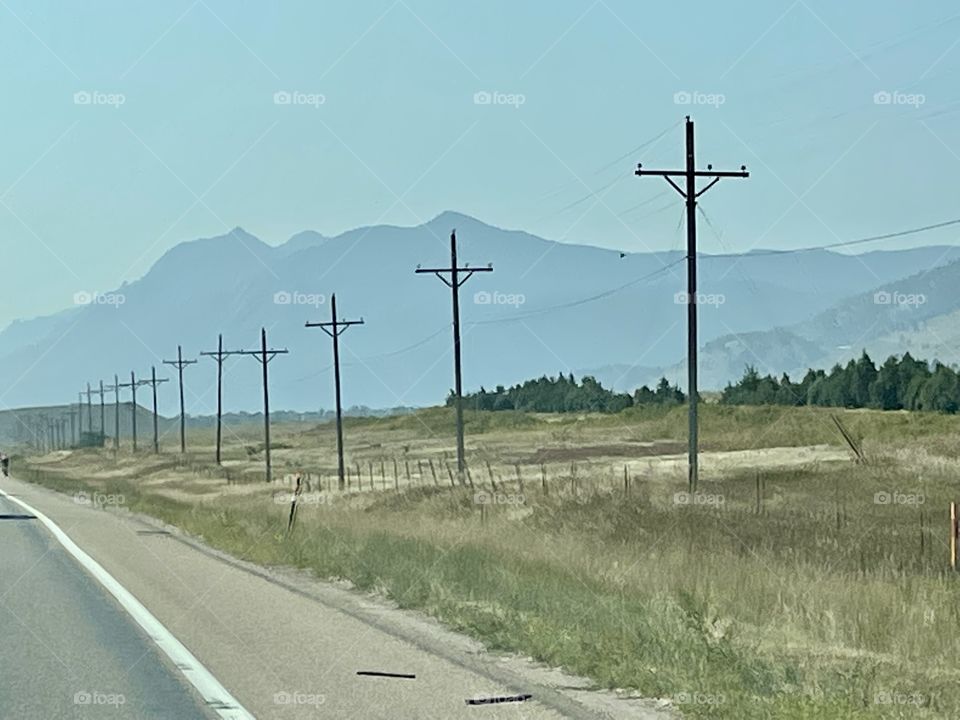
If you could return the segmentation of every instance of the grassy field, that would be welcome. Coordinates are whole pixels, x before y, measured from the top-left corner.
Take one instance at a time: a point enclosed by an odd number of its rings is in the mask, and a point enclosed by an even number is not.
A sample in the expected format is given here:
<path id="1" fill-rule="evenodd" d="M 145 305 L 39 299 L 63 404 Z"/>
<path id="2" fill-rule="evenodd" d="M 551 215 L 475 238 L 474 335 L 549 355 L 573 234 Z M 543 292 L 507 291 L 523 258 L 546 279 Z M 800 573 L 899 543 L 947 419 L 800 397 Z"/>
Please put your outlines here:
<path id="1" fill-rule="evenodd" d="M 335 491 L 336 456 L 332 426 L 282 426 L 273 428 L 275 483 L 265 484 L 260 428 L 228 429 L 223 468 L 213 465 L 212 432 L 203 430 L 188 437 L 189 455 L 180 458 L 176 437 L 164 437 L 162 454 L 84 450 L 15 460 L 20 477 L 157 516 L 247 560 L 313 569 L 321 577 L 346 578 L 362 589 L 380 592 L 404 607 L 420 609 L 498 649 L 519 651 L 594 679 L 598 686 L 636 690 L 650 697 L 671 697 L 687 718 L 960 718 L 958 579 L 948 568 L 948 503 L 960 497 L 955 466 L 960 449 L 957 418 L 935 414 L 839 411 L 843 424 L 862 442 L 868 463 L 856 464 L 825 408 L 739 408 L 705 405 L 702 420 L 702 483 L 696 495 L 686 493 L 684 450 L 686 419 L 684 408 L 635 408 L 614 416 L 538 416 L 515 413 L 466 414 L 472 488 L 451 484 L 453 413 L 441 407 L 402 417 L 346 421 L 350 490 Z M 293 535 L 285 538 L 291 472 L 310 478 Z"/>

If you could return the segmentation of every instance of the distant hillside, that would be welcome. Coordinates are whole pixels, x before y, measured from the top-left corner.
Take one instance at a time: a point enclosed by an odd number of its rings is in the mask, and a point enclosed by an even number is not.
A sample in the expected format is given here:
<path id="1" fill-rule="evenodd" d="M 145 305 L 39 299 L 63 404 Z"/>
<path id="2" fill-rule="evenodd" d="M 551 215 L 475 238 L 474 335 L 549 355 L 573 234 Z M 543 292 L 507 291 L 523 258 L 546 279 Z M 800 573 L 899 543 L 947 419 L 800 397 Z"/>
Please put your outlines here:
<path id="1" fill-rule="evenodd" d="M 786 372 L 796 379 L 809 368 L 825 369 L 858 357 L 865 348 L 873 358 L 884 358 L 909 351 L 912 355 L 951 364 L 960 363 L 960 295 L 955 291 L 960 285 L 960 262 L 931 268 L 846 298 L 801 323 L 759 332 L 727 334 L 705 344 L 700 355 L 701 385 L 714 390 L 740 377 L 747 365 L 753 365 L 760 373 L 777 375 Z M 684 385 L 686 366 L 683 362 L 662 368 L 638 368 L 623 377 L 616 389 L 626 389 L 663 375 Z M 621 371 L 617 368 L 604 368 L 596 374 L 601 381 L 608 382 Z"/>

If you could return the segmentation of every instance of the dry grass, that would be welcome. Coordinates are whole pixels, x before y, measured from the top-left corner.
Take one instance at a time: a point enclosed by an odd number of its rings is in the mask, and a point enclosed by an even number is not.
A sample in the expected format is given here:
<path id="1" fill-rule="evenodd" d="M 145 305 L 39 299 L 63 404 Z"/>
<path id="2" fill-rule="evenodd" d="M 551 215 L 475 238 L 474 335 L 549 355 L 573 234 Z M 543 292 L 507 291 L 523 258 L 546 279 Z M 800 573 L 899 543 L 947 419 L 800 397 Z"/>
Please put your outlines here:
<path id="1" fill-rule="evenodd" d="M 298 565 L 387 594 L 402 605 L 420 608 L 496 647 L 524 652 L 594 678 L 599 684 L 679 699 L 686 715 L 724 718 L 839 718 L 960 717 L 956 577 L 946 569 L 945 507 L 956 495 L 957 420 L 945 416 L 857 411 L 843 413 L 843 422 L 863 442 L 870 464 L 854 465 L 824 410 L 706 407 L 703 420 L 703 484 L 697 497 L 684 494 L 683 456 L 649 456 L 650 443 L 677 443 L 685 438 L 683 409 L 627 412 L 615 417 L 467 416 L 473 488 L 451 487 L 446 468 L 450 456 L 451 413 L 437 408 L 412 417 L 347 422 L 348 465 L 361 471 L 346 494 L 330 489 L 336 468 L 332 427 L 277 427 L 276 483 L 262 483 L 262 452 L 253 434 L 228 446 L 226 468 L 211 467 L 204 437 L 193 437 L 188 458 L 84 452 L 33 460 L 48 472 L 35 479 L 68 490 L 84 488 L 124 493 L 135 509 L 153 513 L 255 561 Z M 273 502 L 285 472 L 309 471 L 311 484 L 293 538 L 282 536 L 287 506 Z"/>

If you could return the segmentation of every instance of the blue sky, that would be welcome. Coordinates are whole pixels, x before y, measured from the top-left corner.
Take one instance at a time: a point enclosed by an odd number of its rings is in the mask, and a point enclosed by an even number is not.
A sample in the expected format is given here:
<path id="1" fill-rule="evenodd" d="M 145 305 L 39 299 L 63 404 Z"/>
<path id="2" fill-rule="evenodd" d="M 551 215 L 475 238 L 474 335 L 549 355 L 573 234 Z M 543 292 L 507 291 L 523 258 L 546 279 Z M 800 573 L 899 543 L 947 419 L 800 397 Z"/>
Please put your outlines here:
<path id="1" fill-rule="evenodd" d="M 51 0 L 1 0 L 0 5 L 0 90 L 0 246 L 4 270 L 0 324 L 68 307 L 77 290 L 107 290 L 140 276 L 169 248 L 184 240 L 223 233 L 238 224 L 273 245 L 306 228 L 328 234 L 375 223 L 417 225 L 448 208 L 554 239 L 638 251 L 681 247 L 681 202 L 661 179 L 632 177 L 634 162 L 678 168 L 682 163 L 682 117 L 691 112 L 697 124 L 698 164 L 732 169 L 747 163 L 751 179 L 724 181 L 702 199 L 711 226 L 702 227 L 701 248 L 708 253 L 794 247 L 849 239 L 960 217 L 957 200 L 960 12 L 949 2 L 738 2 L 682 4 L 608 0 L 460 3 L 433 0 L 249 3 L 208 0 L 55 2 Z M 882 244 L 880 248 L 956 241 L 955 229 Z M 611 161 L 658 135 L 659 141 L 610 165 Z"/>

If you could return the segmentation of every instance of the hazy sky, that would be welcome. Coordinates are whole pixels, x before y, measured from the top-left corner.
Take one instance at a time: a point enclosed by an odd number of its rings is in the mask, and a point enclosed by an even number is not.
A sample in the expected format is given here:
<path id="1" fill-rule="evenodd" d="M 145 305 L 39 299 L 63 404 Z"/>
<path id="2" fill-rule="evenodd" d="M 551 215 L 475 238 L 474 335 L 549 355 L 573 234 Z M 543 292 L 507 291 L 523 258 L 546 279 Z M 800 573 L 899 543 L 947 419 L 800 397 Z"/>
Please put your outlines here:
<path id="1" fill-rule="evenodd" d="M 374 223 L 419 224 L 448 208 L 554 239 L 640 251 L 680 246 L 681 201 L 660 178 L 633 178 L 634 162 L 678 168 L 683 162 L 681 118 L 690 112 L 697 123 L 698 164 L 732 169 L 746 162 L 753 177 L 723 182 L 704 196 L 704 252 L 822 244 L 958 217 L 960 16 L 954 3 L 897 1 L 672 3 L 611 0 L 458 3 L 429 0 L 241 3 L 217 0 L 113 1 L 0 0 L 0 118 L 0 247 L 3 259 L 0 323 L 66 308 L 77 290 L 107 290 L 142 275 L 168 248 L 183 240 L 219 234 L 239 225 L 274 245 L 305 228 L 329 234 Z M 955 242 L 955 229 L 879 246 Z M 634 154 L 628 151 L 668 130 L 659 141 Z"/>

